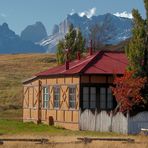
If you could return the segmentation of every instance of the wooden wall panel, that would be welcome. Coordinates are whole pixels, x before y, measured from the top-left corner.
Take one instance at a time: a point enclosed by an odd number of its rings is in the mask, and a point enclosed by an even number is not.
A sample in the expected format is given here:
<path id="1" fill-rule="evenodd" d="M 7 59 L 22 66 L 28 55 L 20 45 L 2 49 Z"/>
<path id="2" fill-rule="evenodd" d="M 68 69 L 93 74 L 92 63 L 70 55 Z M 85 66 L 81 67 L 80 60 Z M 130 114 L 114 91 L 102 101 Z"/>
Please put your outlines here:
<path id="1" fill-rule="evenodd" d="M 89 76 L 82 76 L 81 79 L 81 83 L 89 83 Z"/>
<path id="2" fill-rule="evenodd" d="M 72 81 L 72 77 L 68 77 L 66 78 L 65 79 L 65 84 L 69 84 L 67 85 L 72 84 L 73 84 Z"/>
<path id="3" fill-rule="evenodd" d="M 106 76 L 91 76 L 91 83 L 106 83 Z"/>
<path id="4" fill-rule="evenodd" d="M 114 77 L 112 76 L 108 76 L 108 83 L 113 83 L 114 79 Z"/>
<path id="5" fill-rule="evenodd" d="M 64 84 L 64 78 L 57 78 L 57 83 L 60 84 Z"/>
<path id="6" fill-rule="evenodd" d="M 81 76 L 81 83 L 91 83 L 89 84 L 94 83 L 102 83 L 100 84 L 105 83 L 103 84 L 107 83 L 107 79 L 108 79 L 108 83 L 112 83 L 113 81 L 113 76 L 103 76 L 99 75 L 101 76 L 97 75 L 99 76 L 95 75 L 91 75 L 93 76 Z"/>
<path id="7" fill-rule="evenodd" d="M 47 84 L 50 85 L 55 85 L 56 83 L 56 78 L 47 78 Z"/>
<path id="8" fill-rule="evenodd" d="M 37 85 L 38 85 L 38 80 L 36 80 L 30 83 L 30 84 L 34 86 Z"/>
<path id="9" fill-rule="evenodd" d="M 28 90 L 29 88 L 28 92 L 29 90 L 29 106 L 30 108 L 33 107 L 33 87 L 29 87 Z"/>
<path id="10" fill-rule="evenodd" d="M 38 95 L 38 86 L 34 86 L 33 89 L 34 87 L 33 94 L 33 107 L 37 108 L 35 107 L 37 107 Z"/>
<path id="11" fill-rule="evenodd" d="M 57 112 L 57 121 L 63 122 L 64 121 L 63 116 L 63 111 L 59 110 Z"/>
<path id="12" fill-rule="evenodd" d="M 47 79 L 45 78 L 44 80 L 43 78 L 41 79 L 42 85 L 46 85 L 47 83 Z"/>
<path id="13" fill-rule="evenodd" d="M 72 122 L 71 119 L 71 111 L 66 111 L 65 114 L 65 121 L 68 122 Z"/>
<path id="14" fill-rule="evenodd" d="M 75 77 L 73 77 L 73 83 L 75 83 L 79 84 L 79 78 Z"/>
<path id="15" fill-rule="evenodd" d="M 74 122 L 78 122 L 79 116 L 79 112 L 77 111 L 78 112 L 74 111 L 73 114 L 73 120 Z"/>

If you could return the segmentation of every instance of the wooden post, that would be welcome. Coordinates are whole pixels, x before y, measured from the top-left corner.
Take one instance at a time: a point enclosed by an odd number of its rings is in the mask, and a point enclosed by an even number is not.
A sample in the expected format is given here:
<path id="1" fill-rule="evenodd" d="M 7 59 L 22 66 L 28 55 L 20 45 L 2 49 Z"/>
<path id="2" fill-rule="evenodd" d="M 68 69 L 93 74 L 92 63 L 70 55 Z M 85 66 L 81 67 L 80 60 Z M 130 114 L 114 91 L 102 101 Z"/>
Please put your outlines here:
<path id="1" fill-rule="evenodd" d="M 96 131 L 97 121 L 97 107 L 95 110 L 95 127 L 94 131 Z"/>
<path id="2" fill-rule="evenodd" d="M 41 111 L 40 104 L 41 90 L 41 81 L 39 79 L 38 84 L 38 96 L 37 101 L 38 99 L 37 104 L 37 123 L 41 122 Z"/>
<path id="3" fill-rule="evenodd" d="M 130 125 L 128 124 L 130 124 L 129 119 L 129 111 L 127 111 L 127 116 L 126 114 L 127 120 L 127 133 L 128 135 L 130 128 L 129 130 Z"/>
<path id="4" fill-rule="evenodd" d="M 57 112 L 57 108 L 56 111 L 56 122 L 58 119 Z"/>
<path id="5" fill-rule="evenodd" d="M 24 101 L 25 97 L 24 94 L 25 96 L 24 91 L 24 87 L 23 85 L 22 92 L 22 105 L 23 109 L 22 111 L 23 117 L 23 121 L 24 119 Z"/>
<path id="6" fill-rule="evenodd" d="M 110 114 L 111 122 L 110 129 L 109 129 L 111 133 L 113 131 L 112 127 L 113 127 L 112 123 L 113 125 L 113 111 L 111 110 Z"/>
<path id="7" fill-rule="evenodd" d="M 81 108 L 79 108 L 78 121 L 79 126 L 79 130 L 81 130 Z"/>
<path id="8" fill-rule="evenodd" d="M 89 130 L 89 111 L 91 110 L 87 109 L 88 114 L 87 117 L 87 130 Z"/>
<path id="9" fill-rule="evenodd" d="M 71 122 L 73 122 L 73 111 L 71 111 Z"/>

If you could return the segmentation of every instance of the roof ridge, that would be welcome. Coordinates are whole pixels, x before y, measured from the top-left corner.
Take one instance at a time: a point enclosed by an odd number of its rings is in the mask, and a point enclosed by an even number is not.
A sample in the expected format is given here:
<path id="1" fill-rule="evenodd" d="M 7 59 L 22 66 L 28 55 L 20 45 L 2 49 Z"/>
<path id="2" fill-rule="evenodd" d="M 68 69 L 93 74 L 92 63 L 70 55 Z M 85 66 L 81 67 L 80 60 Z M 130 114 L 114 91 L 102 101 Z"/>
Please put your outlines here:
<path id="1" fill-rule="evenodd" d="M 93 66 L 91 65 L 97 62 L 97 59 L 100 59 L 104 53 L 104 50 L 102 50 L 100 51 L 91 59 L 89 63 L 87 63 L 87 65 L 82 68 L 80 72 L 80 73 L 84 73 L 90 66 Z"/>
<path id="2" fill-rule="evenodd" d="M 92 60 L 95 56 L 94 57 L 92 56 L 90 57 L 84 61 L 79 63 L 75 65 L 70 67 L 70 69 L 72 69 L 79 66 L 84 63 L 90 61 L 88 60 Z M 74 60 L 73 62 L 75 62 Z M 87 57 L 86 56 L 86 58 L 87 58 Z"/>

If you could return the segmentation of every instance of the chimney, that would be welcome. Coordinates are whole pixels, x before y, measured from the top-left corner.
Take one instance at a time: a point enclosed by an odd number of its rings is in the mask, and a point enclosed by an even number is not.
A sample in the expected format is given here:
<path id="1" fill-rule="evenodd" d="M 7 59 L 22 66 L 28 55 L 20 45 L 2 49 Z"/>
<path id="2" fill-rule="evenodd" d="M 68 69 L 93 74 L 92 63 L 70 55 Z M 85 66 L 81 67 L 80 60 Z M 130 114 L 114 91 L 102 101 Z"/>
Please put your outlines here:
<path id="1" fill-rule="evenodd" d="M 93 54 L 92 43 L 92 39 L 90 42 L 89 55 L 92 55 Z"/>
<path id="2" fill-rule="evenodd" d="M 80 58 L 80 51 L 77 51 L 77 60 L 80 60 L 81 56 Z"/>
<path id="3" fill-rule="evenodd" d="M 69 68 L 69 62 L 68 59 L 65 63 L 65 67 L 67 71 Z"/>

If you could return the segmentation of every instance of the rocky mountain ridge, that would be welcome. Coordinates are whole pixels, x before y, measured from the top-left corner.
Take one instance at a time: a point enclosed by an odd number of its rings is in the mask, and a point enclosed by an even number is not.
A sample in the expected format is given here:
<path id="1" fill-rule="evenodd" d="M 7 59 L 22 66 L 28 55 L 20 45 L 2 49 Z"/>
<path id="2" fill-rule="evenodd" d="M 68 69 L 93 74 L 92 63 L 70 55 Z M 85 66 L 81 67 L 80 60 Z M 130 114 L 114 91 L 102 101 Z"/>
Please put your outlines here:
<path id="1" fill-rule="evenodd" d="M 22 40 L 19 35 L 16 35 L 15 32 L 10 29 L 9 28 L 9 27 L 7 23 L 2 23 L 4 24 L 0 25 L 0 54 L 8 54 L 25 53 L 35 53 L 40 52 L 38 53 L 45 52 L 46 52 L 45 48 L 39 45 L 32 43 L 34 42 Z"/>
<path id="2" fill-rule="evenodd" d="M 52 53 L 56 52 L 56 48 L 58 41 L 62 39 L 64 37 L 68 30 L 70 24 L 73 24 L 74 27 L 80 29 L 83 35 L 86 40 L 89 40 L 90 32 L 91 28 L 92 28 L 97 24 L 98 26 L 102 26 L 106 27 L 103 32 L 100 36 L 100 38 L 104 38 L 103 39 L 104 44 L 112 44 L 114 45 L 119 43 L 131 37 L 131 32 L 133 24 L 132 19 L 120 17 L 118 17 L 114 15 L 109 13 L 102 15 L 94 16 L 90 18 L 88 18 L 85 16 L 81 17 L 76 13 L 72 15 L 67 15 L 66 19 L 62 21 L 59 25 L 55 25 L 52 32 L 52 35 L 49 36 L 43 40 L 39 42 L 39 44 L 47 49 L 47 52 Z"/>

